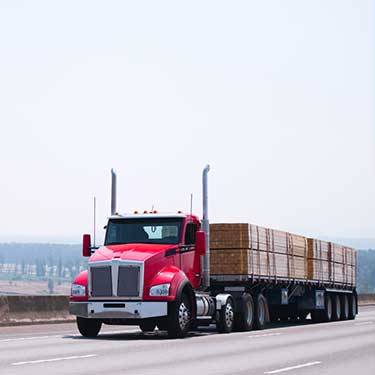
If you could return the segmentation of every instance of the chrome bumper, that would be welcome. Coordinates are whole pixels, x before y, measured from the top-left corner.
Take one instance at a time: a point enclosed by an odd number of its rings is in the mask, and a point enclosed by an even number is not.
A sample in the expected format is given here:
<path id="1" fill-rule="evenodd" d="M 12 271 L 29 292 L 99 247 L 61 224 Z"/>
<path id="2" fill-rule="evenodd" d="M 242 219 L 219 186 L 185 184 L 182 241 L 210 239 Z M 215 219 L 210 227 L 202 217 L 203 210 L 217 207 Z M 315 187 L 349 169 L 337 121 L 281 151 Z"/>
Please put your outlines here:
<path id="1" fill-rule="evenodd" d="M 168 312 L 167 302 L 146 302 L 134 301 L 116 302 L 112 301 L 94 302 L 87 301 L 83 302 L 69 302 L 69 310 L 70 314 L 86 318 L 107 319 L 141 319 L 166 316 Z"/>

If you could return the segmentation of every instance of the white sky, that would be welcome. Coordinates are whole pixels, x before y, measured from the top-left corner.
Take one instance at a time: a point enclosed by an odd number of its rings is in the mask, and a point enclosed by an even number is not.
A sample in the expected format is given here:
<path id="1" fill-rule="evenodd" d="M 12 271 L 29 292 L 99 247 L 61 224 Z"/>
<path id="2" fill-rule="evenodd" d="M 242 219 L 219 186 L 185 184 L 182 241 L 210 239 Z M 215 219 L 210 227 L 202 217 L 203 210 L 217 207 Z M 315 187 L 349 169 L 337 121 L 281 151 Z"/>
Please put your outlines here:
<path id="1" fill-rule="evenodd" d="M 201 215 L 201 170 L 207 162 L 211 164 L 210 181 L 210 219 L 217 222 L 244 221 L 316 236 L 374 237 L 375 188 L 374 67 L 375 35 L 374 2 L 362 0 L 260 1 L 52 1 L 0 1 L 0 240 L 14 241 L 50 239 L 79 242 L 81 234 L 92 229 L 92 198 L 96 194 L 98 202 L 98 222 L 103 226 L 109 213 L 110 167 L 118 172 L 119 211 L 151 209 L 153 205 L 161 211 L 189 210 L 189 195 L 194 193 L 194 211 Z"/>

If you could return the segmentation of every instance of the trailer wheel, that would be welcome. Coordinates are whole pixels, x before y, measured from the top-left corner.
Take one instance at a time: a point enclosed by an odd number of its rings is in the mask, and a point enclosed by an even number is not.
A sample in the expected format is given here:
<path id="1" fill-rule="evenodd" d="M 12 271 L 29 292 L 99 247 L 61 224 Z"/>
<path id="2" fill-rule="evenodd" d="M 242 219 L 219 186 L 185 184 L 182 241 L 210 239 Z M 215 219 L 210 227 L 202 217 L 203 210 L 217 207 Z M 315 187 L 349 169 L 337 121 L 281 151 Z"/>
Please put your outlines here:
<path id="1" fill-rule="evenodd" d="M 248 293 L 244 293 L 241 298 L 241 308 L 239 312 L 235 314 L 235 331 L 251 331 L 254 323 L 254 304 L 252 296 Z"/>
<path id="2" fill-rule="evenodd" d="M 155 321 L 149 320 L 150 321 L 144 320 L 146 321 L 141 322 L 139 326 L 142 332 L 153 332 L 155 329 L 156 325 Z"/>
<path id="3" fill-rule="evenodd" d="M 169 303 L 168 316 L 168 325 L 167 329 L 168 331 L 168 335 L 173 338 L 183 337 L 187 335 L 188 331 L 190 330 L 190 326 L 192 318 L 192 304 L 190 298 L 186 292 L 182 292 L 180 296 L 174 301 Z"/>
<path id="4" fill-rule="evenodd" d="M 77 320 L 77 326 L 79 331 L 82 336 L 92 338 L 97 336 L 101 328 L 102 324 L 103 323 L 99 320 L 95 319 L 89 319 L 81 317 L 77 317 L 76 322 Z"/>
<path id="5" fill-rule="evenodd" d="M 332 319 L 332 315 L 333 305 L 331 296 L 328 294 L 326 295 L 325 304 L 325 308 L 322 312 L 322 317 L 321 321 L 326 322 L 330 322 Z"/>
<path id="6" fill-rule="evenodd" d="M 342 306 L 341 307 L 341 320 L 348 320 L 349 318 L 349 300 L 347 295 L 343 295 L 341 301 Z"/>
<path id="7" fill-rule="evenodd" d="M 267 302 L 264 296 L 260 293 L 257 297 L 255 305 L 255 328 L 259 330 L 260 330 L 264 329 L 266 324 L 267 308 Z"/>
<path id="8" fill-rule="evenodd" d="M 332 320 L 337 321 L 341 319 L 341 303 L 340 296 L 337 294 L 333 296 L 333 309 Z"/>
<path id="9" fill-rule="evenodd" d="M 356 316 L 357 312 L 357 305 L 356 298 L 354 294 L 353 293 L 349 299 L 349 318 L 350 320 L 354 320 Z"/>
<path id="10" fill-rule="evenodd" d="M 226 302 L 221 308 L 219 312 L 219 318 L 216 323 L 217 328 L 218 332 L 223 333 L 229 333 L 233 330 L 234 322 L 234 304 L 232 298 L 228 298 Z"/>

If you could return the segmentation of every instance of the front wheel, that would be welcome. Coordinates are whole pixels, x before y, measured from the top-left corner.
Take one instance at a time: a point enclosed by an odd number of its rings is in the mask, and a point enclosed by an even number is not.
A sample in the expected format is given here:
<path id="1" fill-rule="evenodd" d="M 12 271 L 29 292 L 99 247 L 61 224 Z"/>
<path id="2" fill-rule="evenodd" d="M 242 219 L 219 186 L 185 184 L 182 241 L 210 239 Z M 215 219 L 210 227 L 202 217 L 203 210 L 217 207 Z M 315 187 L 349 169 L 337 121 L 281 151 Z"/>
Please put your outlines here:
<path id="1" fill-rule="evenodd" d="M 141 322 L 139 326 L 142 331 L 142 332 L 146 333 L 147 332 L 152 332 L 154 331 L 156 327 L 156 323 L 153 321 L 146 321 L 148 320 Z"/>
<path id="2" fill-rule="evenodd" d="M 187 293 L 182 293 L 182 295 L 174 301 L 169 304 L 168 319 L 168 325 L 167 329 L 168 331 L 168 335 L 173 338 L 182 337 L 186 336 L 190 328 L 192 320 L 192 304 L 190 299 Z"/>
<path id="3" fill-rule="evenodd" d="M 97 336 L 101 328 L 102 324 L 103 323 L 99 320 L 95 319 L 89 319 L 81 317 L 77 317 L 77 325 L 78 329 L 82 336 L 92 338 Z"/>

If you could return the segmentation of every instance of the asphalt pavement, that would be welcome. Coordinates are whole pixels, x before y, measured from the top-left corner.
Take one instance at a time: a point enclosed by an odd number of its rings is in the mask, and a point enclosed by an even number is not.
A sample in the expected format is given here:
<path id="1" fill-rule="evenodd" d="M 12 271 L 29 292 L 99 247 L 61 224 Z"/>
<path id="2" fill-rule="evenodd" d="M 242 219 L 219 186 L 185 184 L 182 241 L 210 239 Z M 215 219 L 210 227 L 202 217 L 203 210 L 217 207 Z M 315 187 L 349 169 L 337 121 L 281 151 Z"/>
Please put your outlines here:
<path id="1" fill-rule="evenodd" d="M 262 331 L 256 331 L 226 334 L 218 334 L 212 326 L 190 334 L 187 338 L 174 340 L 169 339 L 164 332 L 144 334 L 137 327 L 121 326 L 104 326 L 97 339 L 82 338 L 78 333 L 74 324 L 39 325 L 11 327 L 0 327 L 0 375 L 25 374 L 180 374 L 292 374 L 313 375 L 335 374 L 375 375 L 375 306 L 361 307 L 357 320 L 315 324 L 309 321 L 302 323 L 274 324 Z"/>

